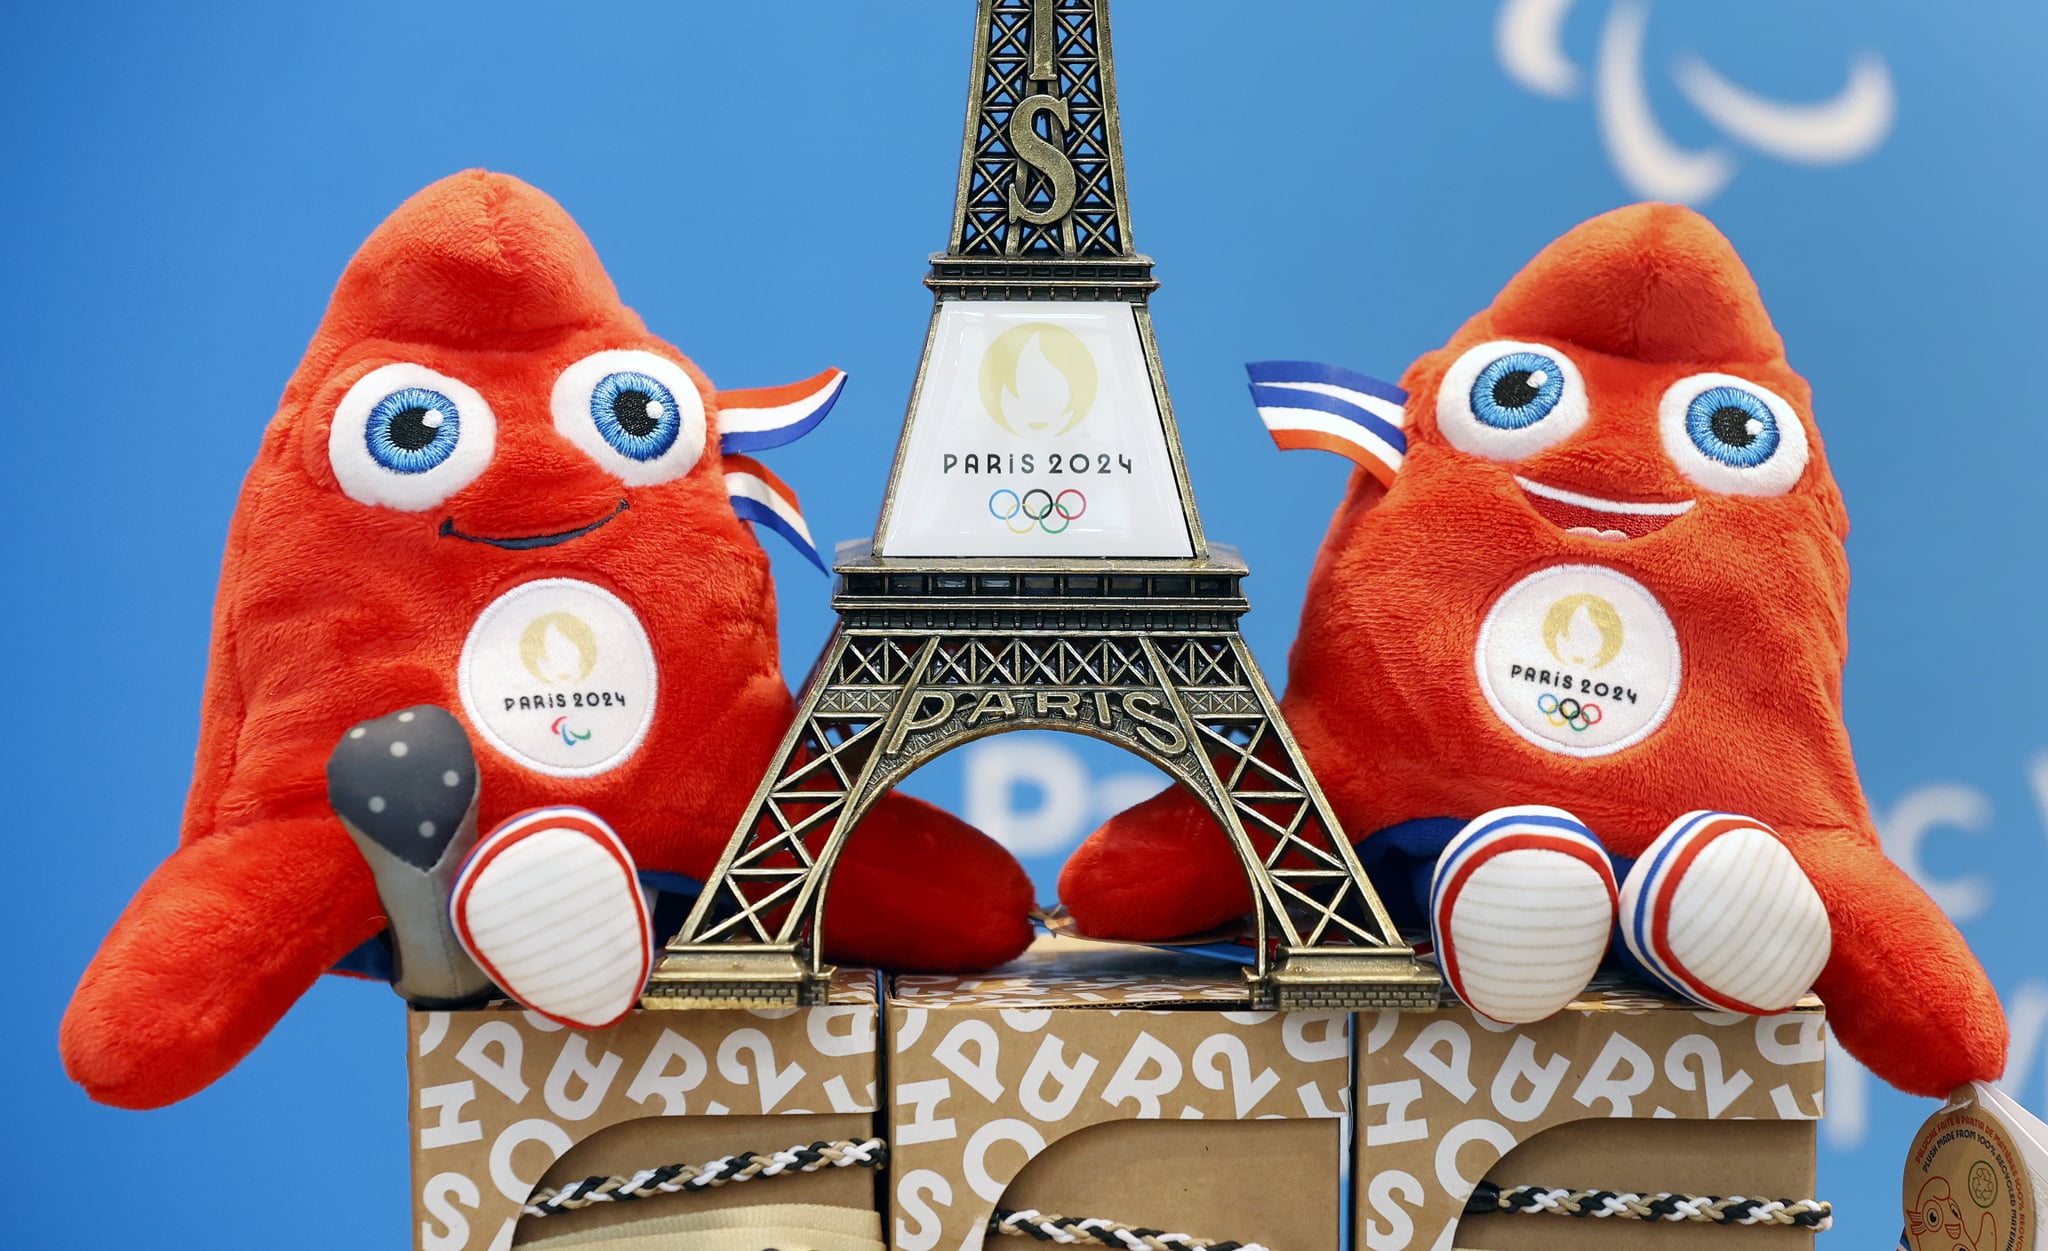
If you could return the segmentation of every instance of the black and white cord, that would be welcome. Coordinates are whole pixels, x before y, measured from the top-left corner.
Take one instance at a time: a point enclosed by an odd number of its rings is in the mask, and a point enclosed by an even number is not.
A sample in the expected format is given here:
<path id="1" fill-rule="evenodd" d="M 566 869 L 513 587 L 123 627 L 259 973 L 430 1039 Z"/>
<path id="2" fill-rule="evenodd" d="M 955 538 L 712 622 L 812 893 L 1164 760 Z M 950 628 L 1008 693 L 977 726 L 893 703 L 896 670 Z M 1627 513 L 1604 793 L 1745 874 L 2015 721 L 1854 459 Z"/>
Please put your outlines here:
<path id="1" fill-rule="evenodd" d="M 1103 1246 L 1132 1251 L 1268 1251 L 1258 1244 L 1232 1241 L 1211 1241 L 1187 1234 L 1136 1227 L 1101 1218 L 1077 1218 L 1044 1213 L 1033 1209 L 1013 1210 L 997 1208 L 987 1228 L 990 1235 L 1020 1236 L 1054 1244 Z"/>
<path id="2" fill-rule="evenodd" d="M 1576 1217 L 1831 1229 L 1832 1205 L 1826 1201 L 1623 1192 L 1524 1185 L 1505 1187 L 1481 1181 L 1465 1205 L 1466 1213 L 1545 1214 Z M 544 1217 L 601 1203 L 634 1201 L 662 1194 L 691 1193 L 759 1178 L 845 1167 L 883 1169 L 887 1163 L 887 1145 L 880 1137 L 863 1140 L 822 1141 L 770 1153 L 740 1152 L 697 1165 L 673 1164 L 624 1176 L 594 1176 L 565 1186 L 534 1191 L 522 1209 L 527 1216 Z M 1260 1244 L 1199 1238 L 1193 1235 L 1129 1225 L 1104 1218 L 1077 1218 L 1038 1211 L 998 1209 L 991 1216 L 987 1233 L 1065 1245 L 1104 1246 L 1129 1251 L 1267 1251 Z"/>
<path id="3" fill-rule="evenodd" d="M 823 1141 L 769 1153 L 741 1152 L 698 1165 L 678 1164 L 643 1170 L 630 1176 L 592 1177 L 565 1186 L 533 1192 L 522 1209 L 526 1216 L 543 1217 L 602 1203 L 638 1200 L 661 1194 L 697 1192 L 726 1184 L 830 1168 L 858 1167 L 880 1169 L 886 1166 L 888 1148 L 881 1138 L 860 1141 Z"/>
<path id="4" fill-rule="evenodd" d="M 1482 1181 L 1466 1203 L 1466 1214 L 1497 1212 L 1548 1214 L 1577 1217 L 1700 1222 L 1728 1225 L 1771 1225 L 1826 1230 L 1832 1227 L 1832 1207 L 1829 1202 L 1811 1199 L 1792 1200 L 1688 1195 L 1665 1192 L 1642 1194 L 1591 1189 L 1575 1190 L 1524 1185 L 1505 1188 Z"/>

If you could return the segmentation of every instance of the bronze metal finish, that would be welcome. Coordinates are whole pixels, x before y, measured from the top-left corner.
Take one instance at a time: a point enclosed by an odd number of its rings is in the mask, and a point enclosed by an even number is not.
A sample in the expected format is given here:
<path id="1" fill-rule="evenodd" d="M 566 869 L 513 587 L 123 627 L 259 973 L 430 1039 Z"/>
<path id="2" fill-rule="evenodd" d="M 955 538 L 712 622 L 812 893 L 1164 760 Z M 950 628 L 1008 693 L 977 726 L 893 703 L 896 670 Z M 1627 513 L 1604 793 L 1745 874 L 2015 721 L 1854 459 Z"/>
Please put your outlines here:
<path id="1" fill-rule="evenodd" d="M 1123 300 L 1132 304 L 1195 552 L 1191 559 L 890 557 L 864 541 L 842 544 L 835 560 L 838 625 L 807 682 L 792 729 L 680 934 L 669 942 L 642 1003 L 650 1008 L 821 1003 L 831 975 L 816 946 L 833 866 L 846 838 L 879 797 L 921 765 L 966 741 L 1014 729 L 1058 729 L 1105 739 L 1148 759 L 1202 799 L 1228 835 L 1252 887 L 1257 944 L 1248 978 L 1254 1002 L 1270 1007 L 1430 1009 L 1438 1002 L 1439 979 L 1397 936 L 1238 631 L 1246 567 L 1235 551 L 1203 539 L 1148 314 L 1152 261 L 1131 249 L 1106 0 L 979 0 L 977 41 L 951 242 L 925 279 L 939 300 Z M 908 417 L 877 533 L 886 532 L 908 445 Z M 933 356 L 929 332 L 918 389 Z"/>

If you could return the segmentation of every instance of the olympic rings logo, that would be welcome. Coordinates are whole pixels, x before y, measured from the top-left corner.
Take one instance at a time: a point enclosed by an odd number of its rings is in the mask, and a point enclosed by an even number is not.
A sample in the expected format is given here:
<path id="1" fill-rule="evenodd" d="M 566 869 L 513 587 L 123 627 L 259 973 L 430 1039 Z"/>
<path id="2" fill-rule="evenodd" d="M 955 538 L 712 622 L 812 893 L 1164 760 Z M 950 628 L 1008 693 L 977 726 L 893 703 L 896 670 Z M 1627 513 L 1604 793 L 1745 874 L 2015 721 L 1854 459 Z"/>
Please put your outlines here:
<path id="1" fill-rule="evenodd" d="M 1067 488 L 1056 495 L 1043 488 L 1032 488 L 1020 494 L 1006 487 L 992 492 L 988 502 L 989 512 L 1015 535 L 1027 534 L 1035 527 L 1049 534 L 1060 534 L 1084 514 L 1087 506 L 1085 496 L 1077 490 Z M 1007 507 L 1000 502 L 1005 496 L 1009 502 Z"/>
<path id="2" fill-rule="evenodd" d="M 1547 692 L 1538 696 L 1538 708 L 1553 726 L 1569 728 L 1575 732 L 1582 732 L 1599 723 L 1603 716 L 1599 705 L 1589 702 L 1584 703 L 1569 697 L 1561 699 Z"/>

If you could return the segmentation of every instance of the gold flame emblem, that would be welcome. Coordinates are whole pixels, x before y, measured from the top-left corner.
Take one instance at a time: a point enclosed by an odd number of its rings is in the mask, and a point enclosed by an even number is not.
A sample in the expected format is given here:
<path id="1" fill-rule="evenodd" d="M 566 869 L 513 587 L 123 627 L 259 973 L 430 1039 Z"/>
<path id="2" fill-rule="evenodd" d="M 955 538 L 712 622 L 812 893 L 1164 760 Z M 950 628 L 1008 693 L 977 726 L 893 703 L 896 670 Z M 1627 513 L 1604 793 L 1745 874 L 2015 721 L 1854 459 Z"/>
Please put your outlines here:
<path id="1" fill-rule="evenodd" d="M 1542 636 L 1547 649 L 1561 664 L 1586 666 L 1595 669 L 1605 666 L 1619 654 L 1624 644 L 1624 626 L 1618 610 L 1605 598 L 1589 593 L 1575 593 L 1560 597 L 1546 612 L 1542 625 Z"/>
<path id="2" fill-rule="evenodd" d="M 1089 349 L 1072 331 L 1053 323 L 1031 322 L 1015 326 L 998 336 L 985 352 L 979 372 L 979 394 L 985 410 L 1000 428 L 1013 435 L 1031 431 L 1062 435 L 1074 429 L 1086 417 L 1097 395 L 1098 369 Z"/>
<path id="3" fill-rule="evenodd" d="M 520 635 L 519 652 L 523 666 L 537 680 L 550 684 L 572 684 L 589 677 L 598 659 L 598 647 L 594 632 L 584 620 L 568 612 L 557 611 L 542 614 L 532 620 Z"/>

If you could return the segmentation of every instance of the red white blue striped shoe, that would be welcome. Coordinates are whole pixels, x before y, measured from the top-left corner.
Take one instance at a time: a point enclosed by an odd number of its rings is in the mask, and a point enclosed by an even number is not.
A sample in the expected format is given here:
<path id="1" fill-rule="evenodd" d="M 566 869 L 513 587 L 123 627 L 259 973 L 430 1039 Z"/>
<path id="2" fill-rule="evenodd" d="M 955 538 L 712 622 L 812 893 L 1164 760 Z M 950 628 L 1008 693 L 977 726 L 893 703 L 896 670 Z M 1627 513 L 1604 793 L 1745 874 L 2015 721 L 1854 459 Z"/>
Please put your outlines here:
<path id="1" fill-rule="evenodd" d="M 1671 989 L 1712 1008 L 1748 1014 L 1768 1014 L 1790 1009 L 1810 990 L 1831 952 L 1831 927 L 1819 894 L 1774 830 L 1759 820 L 1730 813 L 1695 811 L 1675 820 L 1650 846 L 1628 875 L 1621 892 L 1622 938 L 1629 951 Z"/>
<path id="2" fill-rule="evenodd" d="M 502 990 L 530 1010 L 573 1028 L 602 1028 L 623 1018 L 637 1002 L 651 969 L 652 945 L 647 907 L 630 854 L 607 824 L 586 809 L 565 806 L 528 810 L 505 821 L 477 844 L 456 882 L 450 905 L 455 931 L 465 950 Z"/>
<path id="3" fill-rule="evenodd" d="M 1610 858 L 1588 829 L 1568 812 L 1543 805 L 1496 808 L 1467 824 L 1440 855 L 1432 880 L 1430 918 L 1435 947 L 1444 976 L 1459 999 L 1483 1016 L 1505 1024 L 1535 1023 L 1562 1009 L 1583 992 L 1607 950 L 1615 921 L 1617 888 Z"/>

